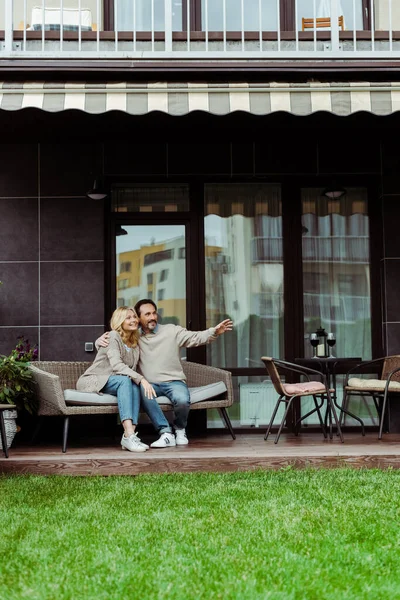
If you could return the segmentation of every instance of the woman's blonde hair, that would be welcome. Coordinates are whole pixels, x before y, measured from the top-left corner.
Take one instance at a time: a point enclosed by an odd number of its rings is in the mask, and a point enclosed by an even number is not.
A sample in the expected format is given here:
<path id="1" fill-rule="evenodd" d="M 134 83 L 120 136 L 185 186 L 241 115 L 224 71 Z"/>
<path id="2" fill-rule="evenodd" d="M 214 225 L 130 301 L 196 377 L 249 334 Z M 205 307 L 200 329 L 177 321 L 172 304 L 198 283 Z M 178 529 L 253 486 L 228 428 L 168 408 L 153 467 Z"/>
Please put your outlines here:
<path id="1" fill-rule="evenodd" d="M 132 311 L 137 318 L 136 312 L 134 308 L 125 306 L 121 306 L 116 309 L 113 313 L 110 322 L 111 329 L 118 332 L 122 339 L 124 343 L 131 347 L 135 347 L 138 343 L 139 336 L 139 332 L 138 330 L 128 333 L 123 330 L 122 325 L 127 317 L 129 312 Z"/>

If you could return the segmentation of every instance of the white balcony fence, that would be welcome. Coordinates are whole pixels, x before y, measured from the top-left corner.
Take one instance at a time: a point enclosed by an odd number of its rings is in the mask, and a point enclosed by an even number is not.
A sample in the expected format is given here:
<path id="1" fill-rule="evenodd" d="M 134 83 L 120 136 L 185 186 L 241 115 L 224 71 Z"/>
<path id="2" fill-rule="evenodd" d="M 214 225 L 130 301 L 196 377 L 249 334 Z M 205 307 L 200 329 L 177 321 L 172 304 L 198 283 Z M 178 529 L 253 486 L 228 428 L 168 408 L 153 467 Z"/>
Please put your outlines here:
<path id="1" fill-rule="evenodd" d="M 368 264 L 369 260 L 369 240 L 368 236 L 308 236 L 303 237 L 302 244 L 302 252 L 303 260 L 309 262 L 344 262 Z M 252 263 L 265 263 L 282 262 L 283 258 L 283 246 L 281 237 L 254 237 L 251 241 Z"/>
<path id="2" fill-rule="evenodd" d="M 17 57 L 55 58 L 59 57 L 160 59 L 164 58 L 217 59 L 235 60 L 240 59 L 346 59 L 350 58 L 385 59 L 400 58 L 400 0 L 287 0 L 287 6 L 281 14 L 282 0 L 111 0 L 107 3 L 103 0 L 0 0 L 0 58 Z"/>

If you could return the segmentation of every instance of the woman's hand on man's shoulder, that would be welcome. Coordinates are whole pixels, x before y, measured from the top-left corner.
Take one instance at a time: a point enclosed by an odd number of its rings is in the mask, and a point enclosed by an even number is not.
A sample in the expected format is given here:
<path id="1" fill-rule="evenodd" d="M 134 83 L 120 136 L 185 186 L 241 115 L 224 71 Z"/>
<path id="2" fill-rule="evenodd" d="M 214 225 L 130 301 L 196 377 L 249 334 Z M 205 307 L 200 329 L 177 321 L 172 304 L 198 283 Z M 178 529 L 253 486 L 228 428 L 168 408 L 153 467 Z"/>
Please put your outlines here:
<path id="1" fill-rule="evenodd" d="M 104 348 L 107 348 L 109 344 L 110 340 L 110 334 L 113 332 L 104 332 L 96 341 L 96 346 Z"/>

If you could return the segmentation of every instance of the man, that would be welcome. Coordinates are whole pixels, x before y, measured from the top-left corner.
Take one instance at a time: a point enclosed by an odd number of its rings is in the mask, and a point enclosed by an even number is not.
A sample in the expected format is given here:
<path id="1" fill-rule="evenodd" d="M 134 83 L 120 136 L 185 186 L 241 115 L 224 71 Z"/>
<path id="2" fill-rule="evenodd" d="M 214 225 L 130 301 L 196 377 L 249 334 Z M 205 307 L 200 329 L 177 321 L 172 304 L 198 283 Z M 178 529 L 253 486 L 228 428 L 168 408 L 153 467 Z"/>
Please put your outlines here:
<path id="1" fill-rule="evenodd" d="M 185 377 L 180 360 L 180 347 L 195 347 L 212 342 L 220 335 L 228 331 L 232 330 L 233 324 L 229 318 L 215 326 L 203 331 L 190 331 L 182 327 L 171 324 L 162 325 L 158 324 L 157 305 L 151 299 L 141 299 L 134 307 L 140 322 L 141 334 L 139 341 L 140 356 L 138 366 L 138 370 L 152 385 L 157 396 L 167 396 L 171 401 L 174 411 L 174 433 L 164 414 L 156 402 L 142 394 L 142 405 L 160 435 L 159 439 L 150 445 L 154 448 L 158 448 L 189 444 L 186 432 L 187 421 L 190 408 L 190 396 Z M 98 345 L 104 346 L 108 344 L 107 339 L 107 333 L 97 340 Z"/>

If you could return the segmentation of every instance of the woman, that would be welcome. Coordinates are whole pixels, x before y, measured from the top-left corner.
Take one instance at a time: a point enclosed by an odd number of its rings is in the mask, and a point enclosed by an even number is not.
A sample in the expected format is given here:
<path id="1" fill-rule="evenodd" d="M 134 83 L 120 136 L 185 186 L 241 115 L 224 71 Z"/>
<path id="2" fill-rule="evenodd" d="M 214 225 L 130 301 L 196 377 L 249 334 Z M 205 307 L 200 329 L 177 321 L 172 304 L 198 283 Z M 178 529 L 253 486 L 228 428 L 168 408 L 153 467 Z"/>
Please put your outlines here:
<path id="1" fill-rule="evenodd" d="M 134 309 L 124 306 L 116 309 L 111 318 L 110 325 L 112 330 L 109 338 L 110 342 L 107 348 L 100 348 L 93 363 L 79 379 L 76 386 L 79 391 L 105 393 L 117 396 L 120 417 L 124 431 L 121 441 L 121 447 L 134 452 L 144 452 L 150 447 L 141 442 L 136 432 L 136 426 L 138 421 L 140 402 L 140 394 L 139 385 L 142 386 L 145 396 L 150 399 L 156 396 L 155 392 L 151 384 L 141 375 L 135 371 L 139 356 L 138 340 L 139 336 L 138 327 L 139 321 Z"/>

